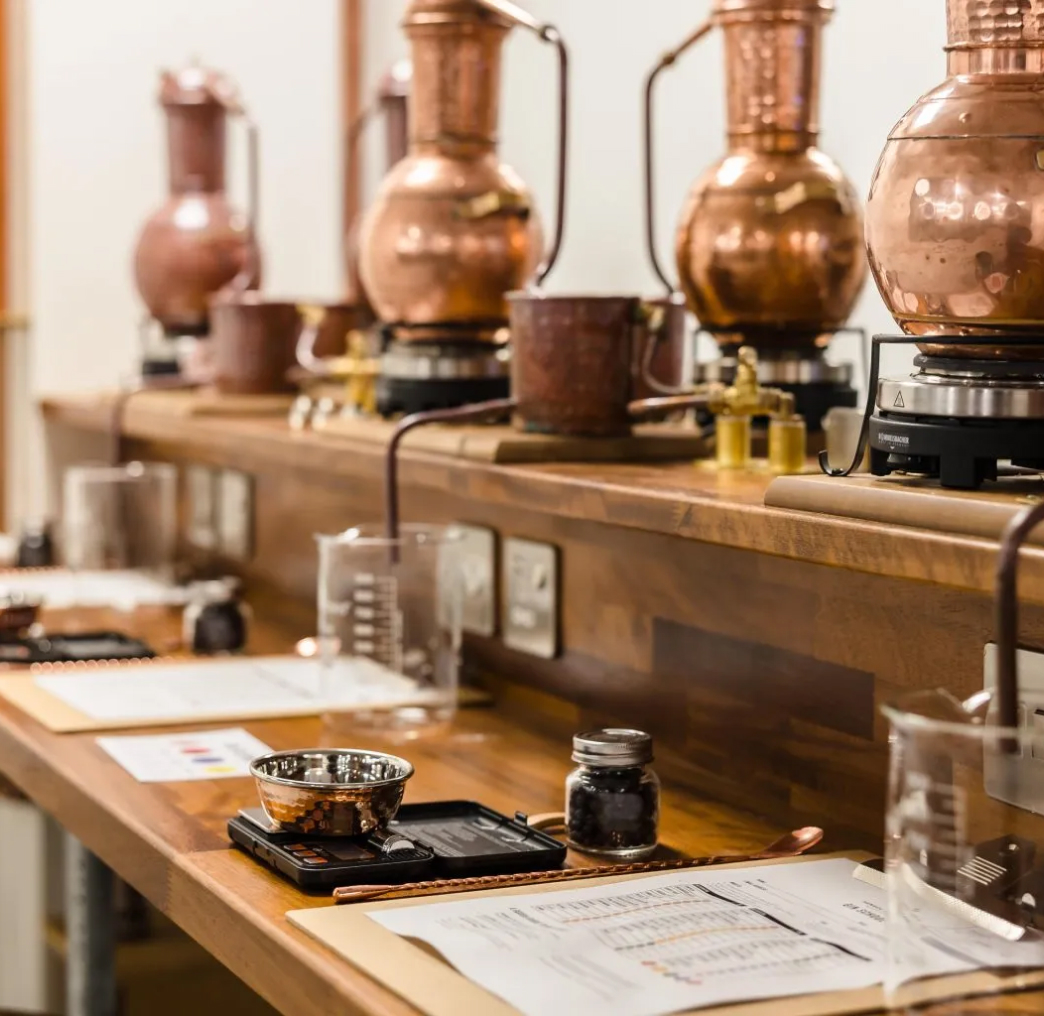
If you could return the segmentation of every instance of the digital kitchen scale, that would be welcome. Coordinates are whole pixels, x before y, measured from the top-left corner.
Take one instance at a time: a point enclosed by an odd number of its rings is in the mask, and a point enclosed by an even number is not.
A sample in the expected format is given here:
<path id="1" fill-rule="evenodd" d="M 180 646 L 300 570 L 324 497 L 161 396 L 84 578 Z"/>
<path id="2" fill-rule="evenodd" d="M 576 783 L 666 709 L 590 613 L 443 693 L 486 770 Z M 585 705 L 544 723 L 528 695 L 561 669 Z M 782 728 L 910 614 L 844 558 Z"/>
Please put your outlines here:
<path id="1" fill-rule="evenodd" d="M 311 837 L 275 830 L 262 808 L 245 809 L 228 822 L 228 834 L 235 845 L 307 890 L 320 891 L 355 884 L 396 884 L 415 881 L 552 870 L 563 865 L 567 847 L 547 834 L 528 826 L 524 814 L 508 817 L 475 802 L 455 801 L 403 806 L 386 830 L 359 838 Z"/>

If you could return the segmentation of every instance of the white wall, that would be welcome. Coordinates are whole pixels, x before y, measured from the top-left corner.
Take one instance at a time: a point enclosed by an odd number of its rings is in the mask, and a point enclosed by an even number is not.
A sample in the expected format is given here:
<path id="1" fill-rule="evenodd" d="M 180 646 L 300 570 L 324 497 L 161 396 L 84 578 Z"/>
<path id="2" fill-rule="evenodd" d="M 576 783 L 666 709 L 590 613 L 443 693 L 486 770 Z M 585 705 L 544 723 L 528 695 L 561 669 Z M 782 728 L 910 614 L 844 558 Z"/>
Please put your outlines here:
<path id="1" fill-rule="evenodd" d="M 156 100 L 159 69 L 196 59 L 227 72 L 239 85 L 250 111 L 262 127 L 261 235 L 266 261 L 266 288 L 278 294 L 317 298 L 341 294 L 340 0 L 17 0 L 29 9 L 29 163 L 32 173 L 29 238 L 29 295 L 35 326 L 26 370 L 31 394 L 108 387 L 131 369 L 136 357 L 136 326 L 142 311 L 131 278 L 131 254 L 144 219 L 162 203 L 166 189 L 164 121 Z M 17 515 L 41 510 L 38 470 L 23 469 Z M 230 149 L 238 205 L 242 207 L 243 140 L 234 130 Z"/>
<path id="2" fill-rule="evenodd" d="M 527 9 L 559 26 L 572 51 L 573 111 L 568 232 L 561 262 L 548 282 L 550 290 L 584 292 L 653 291 L 655 282 L 645 251 L 643 218 L 641 104 L 645 77 L 661 53 L 679 43 L 711 9 L 708 0 L 521 0 Z M 890 128 L 921 93 L 945 78 L 945 14 L 943 0 L 838 0 L 838 12 L 826 34 L 821 143 L 865 193 Z M 720 38 L 710 38 L 661 78 L 658 126 L 659 234 L 662 260 L 670 265 L 674 226 L 688 187 L 724 150 L 724 96 Z M 527 33 L 516 32 L 509 41 L 501 132 L 503 156 L 534 189 L 546 221 L 553 208 L 555 62 L 551 53 Z M 407 0 L 368 0 L 367 78 L 372 83 L 383 67 L 406 49 L 398 25 Z M 875 332 L 896 330 L 870 281 L 851 323 Z M 860 362 L 856 341 L 841 336 L 834 342 L 835 357 Z M 902 350 L 887 350 L 892 369 L 910 360 Z"/>

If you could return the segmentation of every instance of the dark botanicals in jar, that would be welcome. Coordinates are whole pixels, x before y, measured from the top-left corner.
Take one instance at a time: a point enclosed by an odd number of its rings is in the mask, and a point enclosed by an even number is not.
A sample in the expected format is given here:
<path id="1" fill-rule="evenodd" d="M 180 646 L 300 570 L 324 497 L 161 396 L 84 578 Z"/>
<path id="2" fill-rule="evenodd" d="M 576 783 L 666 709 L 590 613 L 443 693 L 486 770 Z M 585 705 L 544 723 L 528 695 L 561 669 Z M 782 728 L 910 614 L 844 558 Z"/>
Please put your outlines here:
<path id="1" fill-rule="evenodd" d="M 570 845 L 581 851 L 622 860 L 640 860 L 654 853 L 658 840 L 660 786 L 658 778 L 649 765 L 653 759 L 652 736 L 640 731 L 625 729 L 604 729 L 574 736 L 572 758 L 579 764 L 566 780 L 566 813 Z"/>

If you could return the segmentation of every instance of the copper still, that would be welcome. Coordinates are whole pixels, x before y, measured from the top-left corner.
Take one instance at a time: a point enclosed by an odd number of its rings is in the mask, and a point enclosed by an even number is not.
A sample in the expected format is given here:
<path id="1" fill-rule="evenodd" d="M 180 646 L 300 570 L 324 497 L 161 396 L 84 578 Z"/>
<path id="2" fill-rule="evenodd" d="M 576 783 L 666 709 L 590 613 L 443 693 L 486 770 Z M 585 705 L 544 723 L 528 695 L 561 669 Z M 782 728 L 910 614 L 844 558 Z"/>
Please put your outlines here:
<path id="1" fill-rule="evenodd" d="M 893 130 L 873 179 L 867 211 L 867 242 L 871 268 L 885 303 L 905 334 L 924 338 L 1044 332 L 1044 234 L 1040 227 L 1040 210 L 1044 203 L 1044 0 L 947 0 L 948 80 L 919 99 Z M 982 360 L 1043 360 L 1044 345 L 1006 346 L 999 338 L 977 344 L 926 342 L 919 347 L 927 355 Z"/>
<path id="2" fill-rule="evenodd" d="M 724 30 L 727 79 L 728 153 L 694 184 L 677 230 L 676 257 L 683 292 L 703 328 L 728 352 L 746 344 L 758 350 L 763 367 L 779 357 L 817 362 L 833 334 L 843 329 L 866 280 L 862 219 L 857 193 L 838 165 L 817 147 L 822 31 L 834 11 L 834 0 L 716 0 L 711 18 L 675 50 L 665 55 L 647 82 L 647 218 L 650 248 L 656 273 L 668 288 L 673 288 L 656 255 L 653 226 L 652 95 L 657 76 L 718 25 Z"/>
<path id="3" fill-rule="evenodd" d="M 144 225 L 134 256 L 134 270 L 138 289 L 152 319 L 159 322 L 167 336 L 206 336 L 209 326 L 208 303 L 211 296 L 232 283 L 240 291 L 258 288 L 261 268 L 256 236 L 257 206 L 257 130 L 250 124 L 250 194 L 247 214 L 233 210 L 225 193 L 227 117 L 246 115 L 234 86 L 222 74 L 193 65 L 178 72 L 162 72 L 159 100 L 166 115 L 169 156 L 169 199 Z"/>
<path id="4" fill-rule="evenodd" d="M 418 410 L 506 395 L 508 381 L 504 344 L 508 315 L 506 295 L 549 271 L 561 242 L 561 214 L 552 250 L 541 267 L 542 231 L 529 190 L 513 170 L 498 161 L 497 144 L 502 45 L 512 26 L 524 26 L 554 44 L 558 35 L 506 0 L 411 0 L 402 25 L 411 43 L 414 78 L 409 117 L 409 153 L 389 174 L 362 224 L 360 271 L 363 285 L 391 342 L 382 364 L 382 411 Z M 561 111 L 564 125 L 565 93 Z"/>

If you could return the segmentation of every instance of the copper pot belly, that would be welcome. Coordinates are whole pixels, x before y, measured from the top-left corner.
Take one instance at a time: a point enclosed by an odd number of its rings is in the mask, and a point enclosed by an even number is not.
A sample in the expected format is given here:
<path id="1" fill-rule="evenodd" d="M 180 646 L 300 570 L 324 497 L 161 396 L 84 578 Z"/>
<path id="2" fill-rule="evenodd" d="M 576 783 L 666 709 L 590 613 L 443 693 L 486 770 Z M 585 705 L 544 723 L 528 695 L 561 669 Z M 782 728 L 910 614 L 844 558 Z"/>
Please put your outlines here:
<path id="1" fill-rule="evenodd" d="M 926 341 L 919 348 L 930 355 L 980 359 L 1044 359 L 1044 346 L 1004 346 L 1002 332 L 1044 334 L 1044 0 L 948 0 L 948 80 L 921 98 L 893 130 L 874 176 L 867 211 L 866 241 L 873 275 L 886 304 L 903 332 L 916 337 L 983 336 L 982 344 L 960 345 Z"/>
<path id="2" fill-rule="evenodd" d="M 222 75 L 191 65 L 177 73 L 163 72 L 159 99 L 167 118 L 170 197 L 147 221 L 138 240 L 134 257 L 134 272 L 139 293 L 148 310 L 168 334 L 206 335 L 209 327 L 208 310 L 210 297 L 233 283 L 238 290 L 257 289 L 262 270 L 255 232 L 257 189 L 257 148 L 255 128 L 249 125 L 251 195 L 248 213 L 235 212 L 225 194 L 227 121 L 230 115 L 245 116 L 232 84 Z"/>

